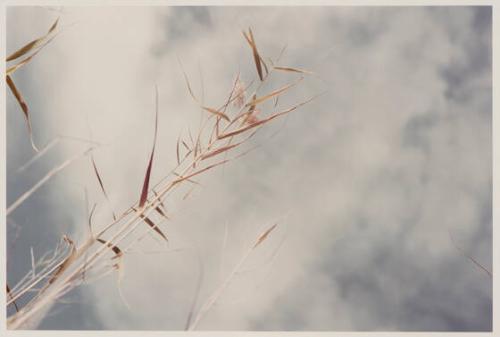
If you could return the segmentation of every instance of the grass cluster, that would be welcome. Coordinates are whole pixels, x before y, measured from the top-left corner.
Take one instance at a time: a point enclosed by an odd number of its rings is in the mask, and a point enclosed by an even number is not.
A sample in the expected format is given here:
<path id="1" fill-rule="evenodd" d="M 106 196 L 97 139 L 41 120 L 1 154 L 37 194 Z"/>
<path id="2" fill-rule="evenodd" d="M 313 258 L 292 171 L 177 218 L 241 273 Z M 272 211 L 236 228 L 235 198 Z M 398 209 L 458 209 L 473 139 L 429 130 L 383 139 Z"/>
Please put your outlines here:
<path id="1" fill-rule="evenodd" d="M 258 131 L 274 120 L 282 117 L 311 101 L 314 97 L 283 109 L 278 109 L 278 99 L 300 83 L 310 72 L 300 69 L 279 65 L 280 57 L 273 59 L 263 57 L 259 51 L 252 29 L 242 32 L 255 66 L 254 80 L 246 84 L 242 82 L 240 74 L 236 74 L 228 95 L 220 104 L 210 106 L 202 104 L 193 91 L 187 76 L 183 71 L 187 90 L 194 101 L 200 106 L 203 116 L 199 129 L 184 139 L 179 136 L 175 145 L 176 166 L 166 175 L 155 182 L 151 181 L 151 174 L 155 166 L 155 149 L 159 132 L 158 123 L 160 117 L 159 90 L 155 87 L 156 108 L 154 125 L 151 132 L 152 146 L 149 159 L 145 166 L 144 178 L 141 189 L 137 191 L 137 200 L 121 212 L 112 211 L 112 219 L 107 223 L 93 223 L 93 215 L 97 205 L 88 208 L 88 235 L 82 242 L 78 242 L 66 235 L 62 237 L 57 247 L 37 261 L 33 257 L 30 271 L 12 287 L 7 286 L 7 306 L 15 307 L 15 312 L 7 318 L 8 329 L 35 328 L 54 302 L 79 285 L 90 282 L 117 271 L 119 283 L 122 269 L 122 262 L 131 248 L 148 235 L 153 234 L 163 241 L 168 241 L 169 237 L 163 225 L 170 220 L 165 203 L 167 198 L 177 191 L 181 185 L 199 185 L 198 179 L 206 173 L 243 156 L 254 148 L 243 147 Z M 19 104 L 27 124 L 29 137 L 33 148 L 37 152 L 28 165 L 42 156 L 59 141 L 58 136 L 40 151 L 34 143 L 28 106 L 12 78 L 13 73 L 29 63 L 57 34 L 57 19 L 45 35 L 32 41 L 6 58 L 9 63 L 21 59 L 7 69 L 6 79 L 8 86 Z M 228 276 L 201 305 L 197 305 L 197 294 L 186 324 L 186 330 L 195 329 L 201 320 L 214 304 L 251 253 L 263 243 L 278 225 L 273 223 L 251 241 L 247 251 Z M 7 207 L 7 217 L 53 176 L 82 156 L 88 157 L 100 188 L 111 209 L 103 177 L 92 153 L 99 146 L 91 143 L 86 150 L 71 157 L 52 169 L 40 180 Z M 276 71 L 292 77 L 286 85 L 264 92 L 265 85 Z M 27 302 L 19 300 L 29 295 Z"/>

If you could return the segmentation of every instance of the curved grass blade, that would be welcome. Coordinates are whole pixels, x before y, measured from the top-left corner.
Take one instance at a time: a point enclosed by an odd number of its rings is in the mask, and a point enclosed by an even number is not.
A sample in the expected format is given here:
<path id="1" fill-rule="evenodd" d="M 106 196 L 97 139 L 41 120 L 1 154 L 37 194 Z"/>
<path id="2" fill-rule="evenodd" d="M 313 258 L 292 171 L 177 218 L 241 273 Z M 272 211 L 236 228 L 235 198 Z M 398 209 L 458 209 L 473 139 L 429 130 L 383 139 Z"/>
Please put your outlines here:
<path id="1" fill-rule="evenodd" d="M 39 152 L 39 151 L 34 142 L 33 138 L 31 122 L 28 105 L 26 103 L 24 99 L 19 91 L 15 85 L 12 79 L 8 74 L 6 77 L 6 81 L 9 87 L 9 88 L 15 97 L 23 111 L 26 122 L 28 128 L 29 136 L 32 148 L 37 152 Z"/>
<path id="2" fill-rule="evenodd" d="M 185 80 L 186 86 L 187 84 L 187 88 L 189 92 L 189 93 L 195 102 L 199 103 L 199 101 L 194 94 L 192 89 L 187 75 L 183 68 L 182 64 L 178 58 L 178 61 Z"/>
<path id="3" fill-rule="evenodd" d="M 94 204 L 89 214 L 88 219 L 88 224 L 91 235 L 92 235 L 92 218 L 97 205 L 98 204 Z M 88 208 L 87 209 L 88 211 Z"/>
<path id="4" fill-rule="evenodd" d="M 16 59 L 24 55 L 40 45 L 45 41 L 50 34 L 54 31 L 57 26 L 59 19 L 58 17 L 55 22 L 52 25 L 49 30 L 45 35 L 30 42 L 18 50 L 7 57 L 6 61 L 8 62 Z"/>
<path id="5" fill-rule="evenodd" d="M 267 64 L 265 62 L 261 56 L 259 54 L 260 61 L 261 63 L 264 67 L 264 69 L 266 73 L 266 78 L 269 74 L 269 72 Z"/>
<path id="6" fill-rule="evenodd" d="M 40 48 L 31 55 L 18 63 L 6 69 L 6 75 L 10 75 L 23 66 L 31 61 L 42 49 L 43 48 Z"/>
<path id="7" fill-rule="evenodd" d="M 91 159 L 94 170 L 95 173 L 100 186 L 103 193 L 109 205 L 111 206 L 111 203 L 107 193 L 104 187 L 102 179 L 98 171 L 93 155 L 91 155 Z M 114 220 L 116 221 L 117 218 L 115 213 L 112 209 L 112 213 L 113 219 Z"/>
<path id="8" fill-rule="evenodd" d="M 20 68 L 27 64 L 47 45 L 56 37 L 54 36 L 29 56 L 22 60 L 16 64 L 6 69 L 6 75 L 10 75 L 12 74 Z"/>
<path id="9" fill-rule="evenodd" d="M 192 318 L 195 311 L 196 305 L 199 299 L 201 287 L 203 283 L 204 275 L 204 268 L 201 257 L 200 253 L 197 249 L 198 265 L 199 269 L 197 281 L 195 291 L 193 295 L 193 300 L 192 298 L 190 309 L 187 317 L 185 326 L 185 330 L 188 330 L 191 325 Z"/>

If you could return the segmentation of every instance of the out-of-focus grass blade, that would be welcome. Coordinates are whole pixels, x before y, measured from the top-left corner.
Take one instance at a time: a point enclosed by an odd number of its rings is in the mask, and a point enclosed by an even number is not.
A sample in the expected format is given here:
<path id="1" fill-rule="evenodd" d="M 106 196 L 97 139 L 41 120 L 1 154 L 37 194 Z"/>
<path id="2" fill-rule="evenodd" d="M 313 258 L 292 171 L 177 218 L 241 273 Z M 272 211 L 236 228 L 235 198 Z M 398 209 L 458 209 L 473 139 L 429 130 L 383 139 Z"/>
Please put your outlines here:
<path id="1" fill-rule="evenodd" d="M 177 140 L 176 149 L 176 154 L 177 164 L 180 165 L 180 154 L 179 150 L 180 138 L 180 134 Z"/>
<path id="2" fill-rule="evenodd" d="M 159 87 L 155 86 L 156 100 L 155 122 L 155 126 L 153 146 L 150 158 L 146 172 L 145 176 L 142 190 L 140 198 L 139 207 L 142 208 L 146 202 L 149 188 L 149 184 L 152 167 L 155 149 L 157 136 L 158 126 L 158 88 Z"/>
<path id="3" fill-rule="evenodd" d="M 191 194 L 195 189 L 196 186 L 192 186 L 190 190 L 182 197 L 182 200 L 186 200 Z"/>
<path id="4" fill-rule="evenodd" d="M 53 139 L 46 145 L 35 155 L 27 161 L 27 162 L 17 169 L 17 172 L 21 172 L 26 170 L 29 167 L 35 162 L 52 148 L 60 142 L 61 138 L 57 137 Z"/>
<path id="5" fill-rule="evenodd" d="M 275 228 L 276 228 L 277 224 L 275 224 L 268 229 L 262 234 L 260 235 L 255 244 L 253 247 L 254 248 L 255 248 L 262 243 Z"/>
<path id="6" fill-rule="evenodd" d="M 450 231 L 448 232 L 449 236 L 452 243 L 455 248 L 460 252 L 470 261 L 483 271 L 491 278 L 493 276 L 491 271 L 490 271 L 485 267 L 481 264 L 475 259 L 464 251 L 455 241 Z"/>
<path id="7" fill-rule="evenodd" d="M 57 18 L 50 28 L 47 34 L 30 42 L 18 50 L 7 57 L 6 61 L 8 62 L 16 59 L 22 56 L 41 45 L 55 29 L 57 26 L 59 19 L 60 18 Z"/>
<path id="8" fill-rule="evenodd" d="M 305 74 L 313 74 L 313 72 L 301 69 L 289 67 L 274 66 L 273 69 L 281 71 L 290 72 L 300 73 Z"/>
<path id="9" fill-rule="evenodd" d="M 178 58 L 178 60 L 179 64 L 184 77 L 187 88 L 189 93 L 195 102 L 199 103 L 199 101 L 194 94 L 194 93 L 191 87 L 190 82 L 187 75 L 182 66 L 182 64 Z"/>
<path id="10" fill-rule="evenodd" d="M 31 121 L 29 111 L 29 109 L 24 99 L 19 91 L 15 85 L 12 79 L 8 74 L 6 77 L 6 81 L 11 91 L 15 97 L 21 107 L 23 111 L 26 122 L 28 129 L 30 141 L 33 148 L 37 153 L 39 151 L 35 144 L 33 139 Z"/>
<path id="11" fill-rule="evenodd" d="M 6 75 L 10 75 L 12 74 L 20 68 L 30 62 L 39 52 L 55 38 L 55 36 L 54 36 L 29 56 L 22 60 L 16 64 L 6 69 Z"/>
<path id="12" fill-rule="evenodd" d="M 92 218 L 97 205 L 98 204 L 94 204 L 88 216 L 88 224 L 91 235 L 92 233 Z M 88 207 L 87 210 L 88 212 Z"/>
<path id="13" fill-rule="evenodd" d="M 265 73 L 266 71 L 266 77 L 269 73 L 268 67 L 267 65 L 260 55 L 259 56 L 261 64 L 264 66 Z"/>
<path id="14" fill-rule="evenodd" d="M 90 148 L 83 152 L 72 157 L 61 164 L 51 170 L 41 179 L 33 186 L 27 191 L 23 194 L 14 202 L 7 208 L 6 213 L 8 216 L 12 212 L 18 207 L 30 196 L 39 188 L 53 176 L 57 173 L 62 170 L 69 165 L 74 161 L 81 157 L 85 155 L 94 149 Z"/>
<path id="15" fill-rule="evenodd" d="M 49 35 L 52 31 L 54 31 L 57 26 L 59 19 L 58 17 L 51 27 L 48 32 Z"/>
<path id="16" fill-rule="evenodd" d="M 287 44 L 285 44 L 280 51 L 280 52 L 277 58 L 276 57 L 276 62 L 280 61 L 281 57 L 283 56 L 285 51 L 286 51 L 287 47 L 288 47 Z"/>

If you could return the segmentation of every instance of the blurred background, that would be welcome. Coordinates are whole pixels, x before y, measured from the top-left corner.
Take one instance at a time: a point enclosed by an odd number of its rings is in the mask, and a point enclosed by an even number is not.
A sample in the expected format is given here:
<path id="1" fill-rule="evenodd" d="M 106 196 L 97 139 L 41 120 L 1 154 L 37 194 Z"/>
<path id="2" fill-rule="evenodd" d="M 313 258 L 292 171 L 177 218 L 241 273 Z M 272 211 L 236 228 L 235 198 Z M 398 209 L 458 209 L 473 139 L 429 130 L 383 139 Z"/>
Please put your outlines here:
<path id="1" fill-rule="evenodd" d="M 198 96 L 209 106 L 218 106 L 226 99 L 238 70 L 247 84 L 256 76 L 251 52 L 240 31 L 251 26 L 261 55 L 276 58 L 286 45 L 280 64 L 315 72 L 281 98 L 278 107 L 287 108 L 325 90 L 323 95 L 259 132 L 250 143 L 260 148 L 206 175 L 185 201 L 180 194 L 166 205 L 172 218 L 163 228 L 171 236 L 168 246 L 150 237 L 125 258 L 122 290 L 129 309 L 118 295 L 116 273 L 73 291 L 56 304 L 39 328 L 45 329 L 183 330 L 199 274 L 198 251 L 205 271 L 199 303 L 203 303 L 243 255 L 248 244 L 273 222 L 279 225 L 259 251 L 254 254 L 198 326 L 203 330 L 310 330 L 492 331 L 492 278 L 464 255 L 469 255 L 491 272 L 492 264 L 492 142 L 491 7 L 7 7 L 7 55 L 45 32 L 58 16 L 61 33 L 26 66 L 12 76 L 30 107 L 35 142 L 42 147 L 58 137 L 71 136 L 103 143 L 93 154 L 115 211 L 123 211 L 138 198 L 151 148 L 154 122 L 154 85 L 159 86 L 160 100 L 159 132 L 152 182 L 156 182 L 176 165 L 176 140 L 198 126 L 201 111 L 187 91 L 180 63 Z M 31 269 L 31 248 L 36 258 L 53 249 L 64 233 L 81 242 L 87 230 L 85 190 L 91 203 L 98 202 L 94 223 L 109 223 L 111 216 L 87 156 L 63 169 L 7 218 L 7 279 L 11 286 Z M 7 91 L 7 205 L 11 204 L 52 168 L 89 146 L 81 141 L 63 137 L 48 153 L 25 170 L 19 170 L 33 155 L 21 109 L 11 93 Z M 280 73 L 267 89 L 276 88 L 295 75 Z"/>

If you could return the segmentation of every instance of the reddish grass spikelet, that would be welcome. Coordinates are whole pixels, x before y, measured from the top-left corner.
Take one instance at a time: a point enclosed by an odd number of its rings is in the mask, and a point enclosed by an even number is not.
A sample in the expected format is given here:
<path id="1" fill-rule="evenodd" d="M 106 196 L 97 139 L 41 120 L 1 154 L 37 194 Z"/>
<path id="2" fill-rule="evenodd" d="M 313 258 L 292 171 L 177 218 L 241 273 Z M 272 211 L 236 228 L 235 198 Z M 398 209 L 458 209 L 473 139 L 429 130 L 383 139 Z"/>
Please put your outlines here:
<path id="1" fill-rule="evenodd" d="M 248 29 L 248 35 L 244 30 L 242 33 L 252 50 L 254 60 L 259 78 L 262 81 L 264 81 L 264 77 L 263 77 L 261 61 L 262 59 L 258 52 L 251 28 Z"/>
<path id="2" fill-rule="evenodd" d="M 6 77 L 6 81 L 9 88 L 13 94 L 21 108 L 23 112 L 28 130 L 30 142 L 33 149 L 37 152 L 39 152 L 39 151 L 33 140 L 33 135 L 29 110 L 28 106 L 22 95 L 14 83 L 11 77 L 12 76 L 7 75 Z"/>
<path id="3" fill-rule="evenodd" d="M 145 176 L 142 190 L 139 203 L 140 208 L 144 207 L 147 197 L 149 188 L 149 184 L 152 167 L 154 155 L 156 144 L 158 128 L 158 88 L 159 87 L 155 86 L 155 107 L 156 105 L 155 114 L 155 128 L 154 135 L 153 146 Z"/>

